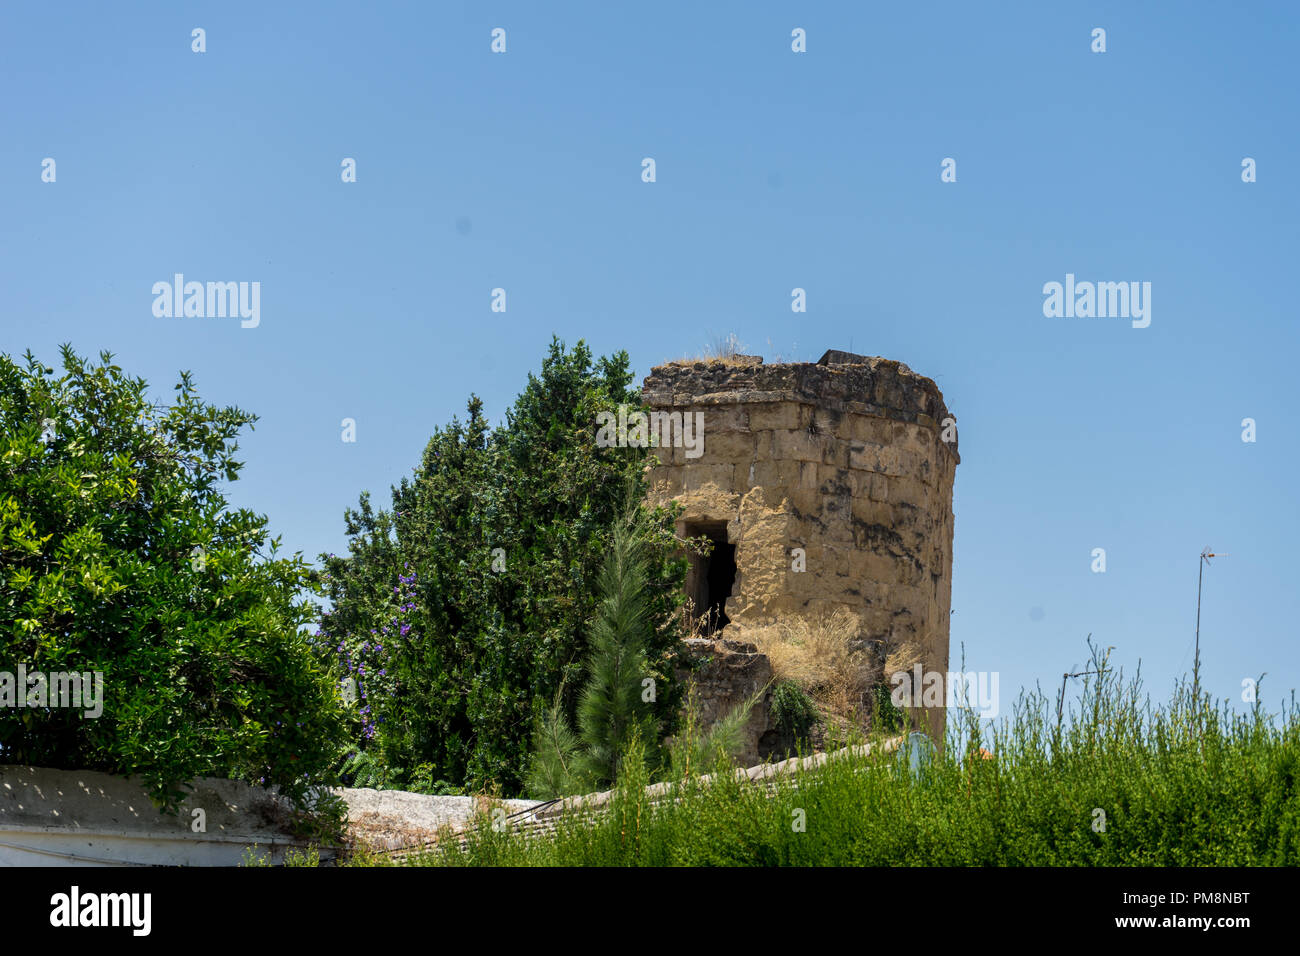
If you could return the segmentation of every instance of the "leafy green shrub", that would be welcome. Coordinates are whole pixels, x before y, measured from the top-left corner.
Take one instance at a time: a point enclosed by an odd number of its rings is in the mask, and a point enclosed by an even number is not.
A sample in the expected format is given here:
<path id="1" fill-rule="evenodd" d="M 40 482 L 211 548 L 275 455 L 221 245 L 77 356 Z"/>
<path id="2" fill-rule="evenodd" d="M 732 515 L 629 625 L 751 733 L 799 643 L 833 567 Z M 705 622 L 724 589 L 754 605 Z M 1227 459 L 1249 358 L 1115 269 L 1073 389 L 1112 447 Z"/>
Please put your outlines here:
<path id="1" fill-rule="evenodd" d="M 776 727 L 792 749 L 807 748 L 809 741 L 809 734 L 819 718 L 819 711 L 811 698 L 795 681 L 787 680 L 781 682 L 774 688 L 770 714 Z"/>
<path id="2" fill-rule="evenodd" d="M 433 435 L 413 476 L 392 489 L 392 509 L 375 511 L 367 494 L 345 516 L 349 554 L 323 556 L 325 583 L 333 606 L 321 623 L 321 636 L 359 685 L 355 731 L 359 747 L 375 752 L 399 786 L 410 786 L 415 766 L 428 765 L 431 777 L 473 790 L 520 791 L 526 776 L 534 716 L 559 697 L 562 715 L 573 720 L 588 647 L 585 633 L 600 600 L 597 582 L 616 524 L 628 503 L 644 498 L 647 452 L 639 448 L 599 448 L 595 442 L 597 414 L 625 403 L 641 407 L 624 353 L 595 361 L 582 342 L 570 350 L 553 340 L 549 353 L 500 426 L 490 429 L 478 398 L 470 399 L 468 422 L 454 421 Z M 675 619 L 687 562 L 677 555 L 672 513 L 656 509 L 643 525 L 648 612 L 655 625 L 646 645 L 646 674 L 658 683 L 653 718 L 669 727 L 681 696 L 671 681 L 679 640 Z"/>
<path id="3" fill-rule="evenodd" d="M 333 679 L 315 657 L 302 627 L 316 612 L 302 597 L 309 571 L 299 555 L 279 559 L 264 516 L 229 506 L 217 483 L 234 481 L 243 465 L 235 459 L 238 432 L 257 418 L 235 407 L 221 408 L 200 401 L 188 373 L 182 374 L 170 407 L 149 401 L 144 379 L 130 378 L 103 352 L 100 365 L 89 364 L 64 345 L 61 376 L 28 353 L 22 364 L 0 355 L 0 671 L 103 673 L 104 703 L 98 720 L 70 707 L 0 707 L 0 762 L 139 775 L 159 805 L 173 809 L 185 782 L 200 776 L 236 778 L 278 786 L 301 804 L 314 783 L 326 781 L 347 727 Z"/>
<path id="4" fill-rule="evenodd" d="M 896 706 L 893 701 L 890 686 L 882 682 L 873 686 L 871 693 L 874 707 L 871 722 L 873 728 L 882 733 L 889 733 L 900 732 L 906 727 L 908 722 L 906 712 Z"/>
<path id="5" fill-rule="evenodd" d="M 347 754 L 340 765 L 339 772 L 340 779 L 344 786 L 363 789 L 390 789 L 391 772 L 377 758 L 373 752 L 357 749 Z"/>

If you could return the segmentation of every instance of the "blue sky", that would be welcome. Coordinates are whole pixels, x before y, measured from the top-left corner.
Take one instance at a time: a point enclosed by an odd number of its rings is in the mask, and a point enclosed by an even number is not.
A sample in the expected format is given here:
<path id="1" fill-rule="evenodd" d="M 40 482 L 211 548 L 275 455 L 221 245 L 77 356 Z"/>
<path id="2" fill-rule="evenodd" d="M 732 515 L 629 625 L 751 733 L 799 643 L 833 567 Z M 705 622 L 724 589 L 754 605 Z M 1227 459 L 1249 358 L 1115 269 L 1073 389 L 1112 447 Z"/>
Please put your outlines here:
<path id="1" fill-rule="evenodd" d="M 813 361 L 828 347 L 898 358 L 938 383 L 959 423 L 952 661 L 999 672 L 1005 709 L 1016 687 L 1040 681 L 1053 694 L 1063 671 L 1083 665 L 1088 632 L 1130 670 L 1139 661 L 1156 697 L 1191 666 L 1198 554 L 1206 545 L 1228 554 L 1208 569 L 1202 630 L 1207 688 L 1237 701 L 1242 679 L 1266 672 L 1263 697 L 1273 708 L 1299 682 L 1296 473 L 1294 262 L 1297 248 L 1297 7 L 1188 4 L 769 4 L 223 4 L 7 5 L 0 14 L 0 277 L 6 297 L 0 351 L 56 358 L 60 341 L 88 354 L 106 348 L 167 396 L 180 368 L 192 370 L 204 398 L 263 416 L 241 447 L 248 465 L 231 499 L 266 513 L 287 547 L 310 555 L 344 548 L 342 512 L 366 488 L 386 502 L 388 487 L 415 464 L 429 434 L 478 393 L 498 418 L 540 361 L 551 335 L 629 354 L 638 373 L 734 332 L 754 353 Z M 261 321 L 155 318 L 151 286 L 180 272 L 195 280 L 261 282 Z M 1152 283 L 1152 321 L 1044 317 L 1042 286 L 1065 278 Z M 790 312 L 791 288 L 807 289 L 807 313 Z M 492 288 L 507 289 L 507 313 L 489 311 Z M 357 159 L 357 183 L 340 182 L 342 158 Z M 1257 160 L 1258 182 L 1241 182 L 1242 157 Z M 1107 573 L 1090 572 L 1094 547 L 1107 549 Z M 340 441 L 342 418 L 357 420 L 356 444 Z M 657 182 L 641 182 L 641 158 L 656 159 Z M 957 160 L 957 182 L 939 181 L 944 157 Z M 494 27 L 506 29 L 506 54 L 489 50 Z M 807 30 L 807 53 L 791 52 L 793 28 Z M 206 30 L 206 53 L 191 52 L 192 28 Z M 1106 29 L 1106 53 L 1091 52 L 1093 28 Z M 1257 420 L 1257 442 L 1240 440 L 1245 417 Z M 43 158 L 56 159 L 56 182 L 41 182 Z"/>

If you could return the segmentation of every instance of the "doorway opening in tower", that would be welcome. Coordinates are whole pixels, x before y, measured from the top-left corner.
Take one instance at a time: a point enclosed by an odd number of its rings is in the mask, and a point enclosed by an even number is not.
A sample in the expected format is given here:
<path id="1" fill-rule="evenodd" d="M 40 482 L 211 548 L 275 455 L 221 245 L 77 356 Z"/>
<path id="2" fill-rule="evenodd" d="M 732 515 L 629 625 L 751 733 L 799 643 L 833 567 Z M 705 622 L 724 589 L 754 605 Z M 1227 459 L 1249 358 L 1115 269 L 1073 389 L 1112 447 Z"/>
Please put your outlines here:
<path id="1" fill-rule="evenodd" d="M 696 521 L 687 523 L 684 535 L 689 538 L 705 537 L 712 542 L 711 552 L 706 556 L 692 552 L 686 585 L 701 632 L 711 636 L 722 630 L 729 622 L 725 609 L 726 599 L 732 595 L 736 577 L 735 545 L 727 541 L 726 521 Z"/>

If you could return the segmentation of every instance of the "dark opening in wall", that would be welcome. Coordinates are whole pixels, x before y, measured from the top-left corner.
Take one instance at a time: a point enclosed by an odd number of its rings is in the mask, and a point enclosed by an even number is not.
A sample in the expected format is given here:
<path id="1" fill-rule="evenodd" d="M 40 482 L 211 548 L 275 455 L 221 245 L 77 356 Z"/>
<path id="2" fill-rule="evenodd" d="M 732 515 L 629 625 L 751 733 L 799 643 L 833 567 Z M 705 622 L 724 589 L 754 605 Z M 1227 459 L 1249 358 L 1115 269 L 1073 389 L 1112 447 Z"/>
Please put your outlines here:
<path id="1" fill-rule="evenodd" d="M 690 571 L 687 578 L 687 593 L 693 604 L 697 618 L 701 621 L 704 633 L 715 633 L 730 623 L 725 611 L 725 601 L 732 593 L 736 576 L 735 545 L 727 542 L 726 522 L 688 522 L 684 531 L 687 538 L 704 537 L 713 542 L 711 553 L 706 557 L 692 553 Z"/>

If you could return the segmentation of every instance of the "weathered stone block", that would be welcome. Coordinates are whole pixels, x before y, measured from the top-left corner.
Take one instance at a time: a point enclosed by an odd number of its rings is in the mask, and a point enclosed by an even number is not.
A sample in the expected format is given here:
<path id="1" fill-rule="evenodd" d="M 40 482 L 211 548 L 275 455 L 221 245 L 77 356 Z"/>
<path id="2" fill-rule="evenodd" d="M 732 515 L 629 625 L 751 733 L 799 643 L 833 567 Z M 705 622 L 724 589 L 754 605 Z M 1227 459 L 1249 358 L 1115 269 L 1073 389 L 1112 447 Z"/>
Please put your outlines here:
<path id="1" fill-rule="evenodd" d="M 886 478 L 889 488 L 887 500 L 896 504 L 910 504 L 929 511 L 932 495 L 932 491 L 930 487 L 916 477 L 905 475 Z M 931 514 L 930 518 L 936 522 L 939 516 Z"/>
<path id="2" fill-rule="evenodd" d="M 704 424 L 705 434 L 728 431 L 737 432 L 747 432 L 752 431 L 749 419 L 749 409 L 744 406 L 712 406 L 704 409 Z"/>
<path id="3" fill-rule="evenodd" d="M 886 450 L 885 446 L 860 442 L 854 442 L 849 445 L 849 455 L 848 459 L 849 467 L 860 471 L 885 473 L 885 458 Z"/>
<path id="4" fill-rule="evenodd" d="M 703 455 L 700 461 L 711 464 L 727 462 L 748 464 L 755 459 L 755 441 L 752 433 L 731 431 L 706 431 L 703 441 Z"/>
<path id="5" fill-rule="evenodd" d="M 816 466 L 816 476 L 819 489 L 823 495 L 846 495 L 851 496 L 859 493 L 862 475 L 848 468 L 825 464 Z"/>
<path id="6" fill-rule="evenodd" d="M 734 465 L 704 464 L 691 464 L 683 467 L 683 490 L 688 492 L 709 487 L 713 487 L 730 491 L 735 487 L 734 477 L 736 469 Z"/>
<path id="7" fill-rule="evenodd" d="M 805 430 L 793 430 L 783 429 L 773 431 L 773 444 L 772 453 L 774 458 L 788 460 L 822 462 L 825 449 L 823 443 Z"/>
<path id="8" fill-rule="evenodd" d="M 812 410 L 810 406 L 792 403 L 765 403 L 751 406 L 748 413 L 749 426 L 753 431 L 766 430 L 797 430 L 806 429 L 812 418 Z"/>
<path id="9" fill-rule="evenodd" d="M 851 513 L 853 520 L 871 525 L 887 525 L 892 519 L 892 511 L 887 503 L 860 496 L 852 499 Z"/>
<path id="10" fill-rule="evenodd" d="M 888 444 L 892 439 L 894 422 L 888 419 L 870 415 L 856 415 L 849 415 L 850 423 L 850 440 L 856 442 L 862 442 L 880 445 Z"/>
<path id="11" fill-rule="evenodd" d="M 651 491 L 651 496 L 661 500 L 672 497 L 683 490 L 682 477 L 682 470 L 665 466 L 649 469 L 647 478 Z"/>

